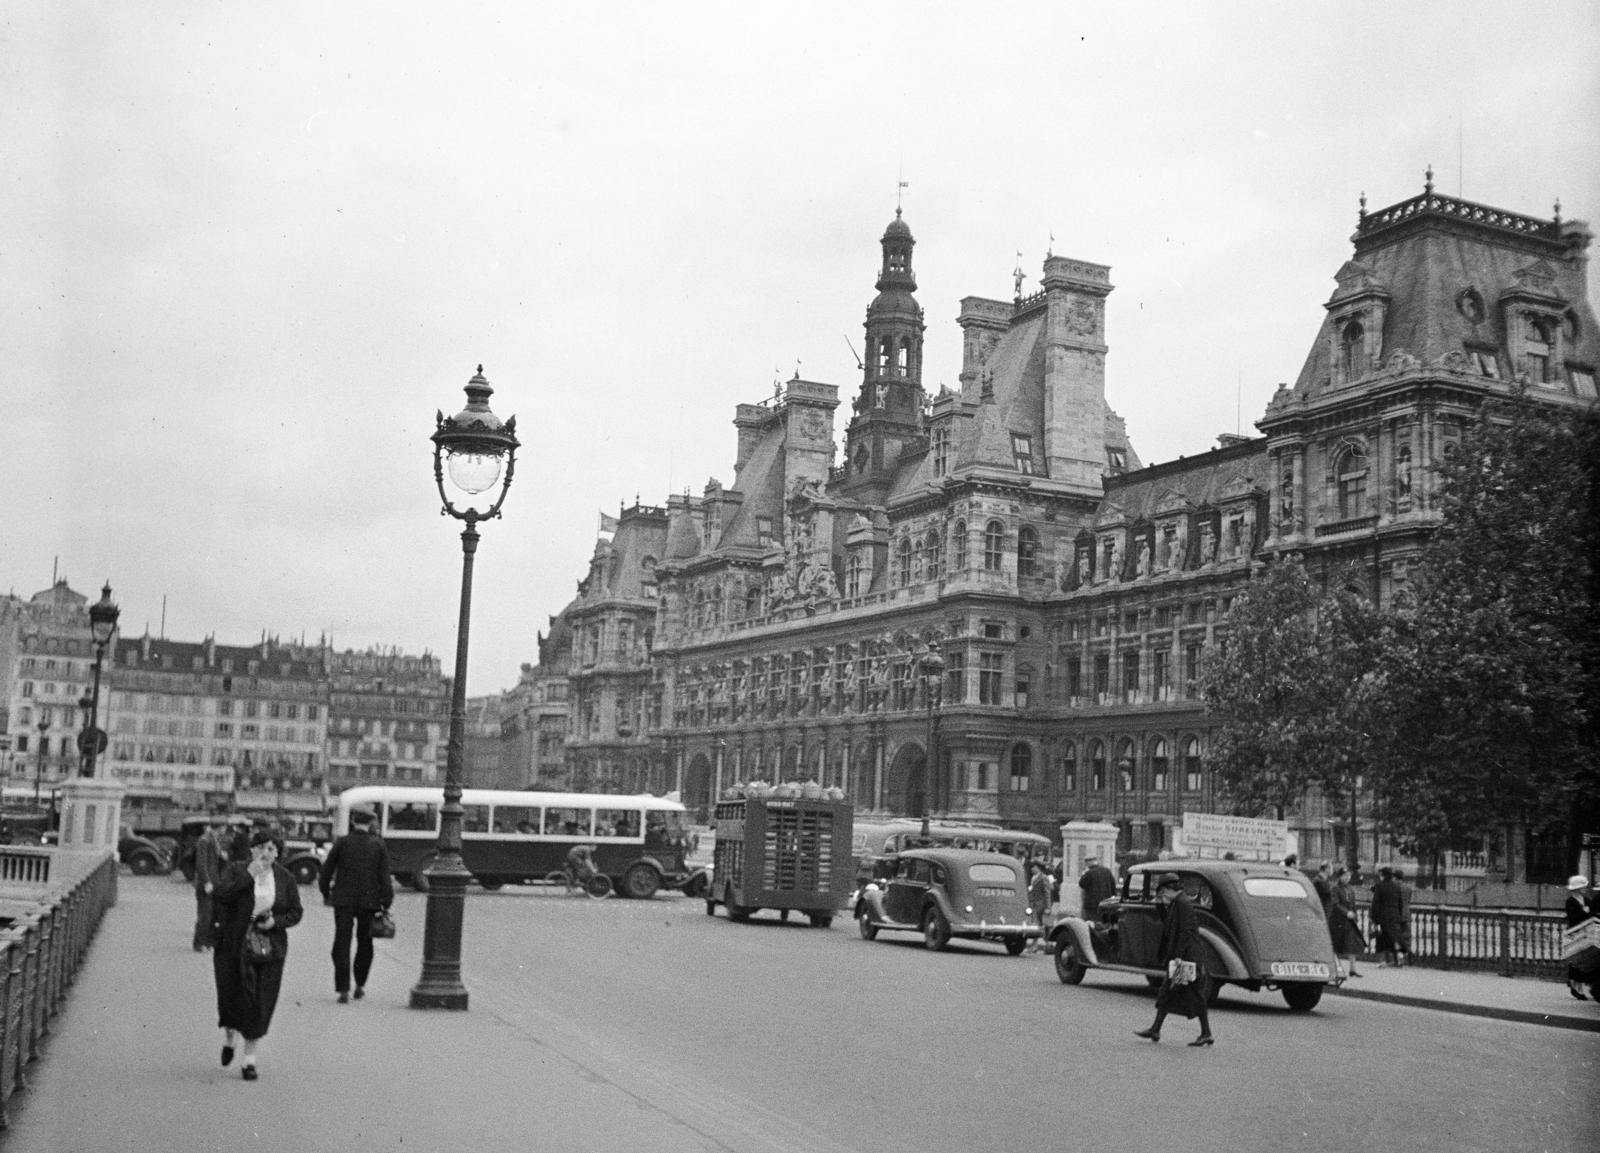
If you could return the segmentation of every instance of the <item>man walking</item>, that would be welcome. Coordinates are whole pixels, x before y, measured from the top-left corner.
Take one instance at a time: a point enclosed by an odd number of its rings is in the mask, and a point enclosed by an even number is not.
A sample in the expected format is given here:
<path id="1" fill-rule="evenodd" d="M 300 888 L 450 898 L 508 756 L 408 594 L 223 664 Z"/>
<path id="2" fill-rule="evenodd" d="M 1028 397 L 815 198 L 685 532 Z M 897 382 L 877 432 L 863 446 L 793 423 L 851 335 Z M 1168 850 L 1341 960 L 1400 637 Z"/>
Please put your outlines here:
<path id="1" fill-rule="evenodd" d="M 212 814 L 209 822 L 194 845 L 194 875 L 193 882 L 196 900 L 196 918 L 193 935 L 193 951 L 200 952 L 212 947 L 212 916 L 213 910 L 212 893 L 221 872 L 222 865 L 228 858 L 220 835 L 226 823 L 225 814 Z"/>
<path id="2" fill-rule="evenodd" d="M 1402 898 L 1400 886 L 1395 882 L 1392 869 L 1386 866 L 1379 869 L 1379 879 L 1372 888 L 1369 916 L 1378 930 L 1376 948 L 1384 957 L 1379 967 L 1398 967 L 1404 965 L 1404 950 L 1402 942 Z"/>
<path id="3" fill-rule="evenodd" d="M 321 867 L 318 884 L 325 902 L 334 908 L 335 932 L 332 953 L 337 1000 L 341 1004 L 349 1003 L 351 992 L 351 936 L 354 929 L 356 944 L 353 966 L 355 999 L 362 999 L 373 959 L 372 920 L 377 910 L 390 908 L 394 894 L 386 846 L 375 833 L 373 813 L 352 809 L 349 834 L 337 839 Z"/>

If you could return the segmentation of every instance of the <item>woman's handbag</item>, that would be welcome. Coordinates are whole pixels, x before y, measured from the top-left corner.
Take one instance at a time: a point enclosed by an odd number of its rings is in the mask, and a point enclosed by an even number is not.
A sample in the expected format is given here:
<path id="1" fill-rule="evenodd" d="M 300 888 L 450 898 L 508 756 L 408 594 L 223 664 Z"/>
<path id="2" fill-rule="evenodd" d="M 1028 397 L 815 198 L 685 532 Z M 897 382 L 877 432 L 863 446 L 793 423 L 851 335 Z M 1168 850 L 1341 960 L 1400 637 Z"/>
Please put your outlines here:
<path id="1" fill-rule="evenodd" d="M 1191 984 L 1197 979 L 1197 967 L 1194 962 L 1177 959 L 1172 959 L 1168 965 L 1168 981 L 1174 986 L 1181 986 Z"/>
<path id="2" fill-rule="evenodd" d="M 381 909 L 374 913 L 371 923 L 371 937 L 376 938 L 388 939 L 396 937 L 396 926 L 392 915 L 388 909 Z"/>
<path id="3" fill-rule="evenodd" d="M 252 965 L 265 965 L 283 959 L 270 932 L 252 923 L 247 930 L 243 941 L 242 950 L 245 961 Z"/>

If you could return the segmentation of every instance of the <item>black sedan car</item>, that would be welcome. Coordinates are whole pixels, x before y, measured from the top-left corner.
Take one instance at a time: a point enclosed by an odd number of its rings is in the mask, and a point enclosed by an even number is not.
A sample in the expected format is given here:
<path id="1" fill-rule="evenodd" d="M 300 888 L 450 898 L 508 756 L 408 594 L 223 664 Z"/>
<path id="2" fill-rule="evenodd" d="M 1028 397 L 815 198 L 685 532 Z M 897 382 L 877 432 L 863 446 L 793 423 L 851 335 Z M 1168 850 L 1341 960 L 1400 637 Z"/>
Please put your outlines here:
<path id="1" fill-rule="evenodd" d="M 1011 955 L 1018 955 L 1042 932 L 1029 913 L 1023 862 L 1011 856 L 993 852 L 947 848 L 911 849 L 879 859 L 878 878 L 863 887 L 853 910 L 862 938 L 872 940 L 882 931 L 922 933 L 927 948 L 943 951 L 953 937 L 1001 943 Z"/>

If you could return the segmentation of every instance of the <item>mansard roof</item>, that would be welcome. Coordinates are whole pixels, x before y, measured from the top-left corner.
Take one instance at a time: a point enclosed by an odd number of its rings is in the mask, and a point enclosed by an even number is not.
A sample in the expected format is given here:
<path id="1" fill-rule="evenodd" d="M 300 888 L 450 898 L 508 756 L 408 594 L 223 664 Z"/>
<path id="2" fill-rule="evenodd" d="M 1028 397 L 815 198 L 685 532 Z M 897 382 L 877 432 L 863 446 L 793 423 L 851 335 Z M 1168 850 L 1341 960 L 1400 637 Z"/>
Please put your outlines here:
<path id="1" fill-rule="evenodd" d="M 1185 505 L 1195 510 L 1219 507 L 1241 495 L 1268 487 L 1269 463 L 1266 438 L 1258 438 L 1196 456 L 1154 466 L 1109 480 L 1102 510 L 1118 507 L 1130 523 L 1169 515 Z"/>

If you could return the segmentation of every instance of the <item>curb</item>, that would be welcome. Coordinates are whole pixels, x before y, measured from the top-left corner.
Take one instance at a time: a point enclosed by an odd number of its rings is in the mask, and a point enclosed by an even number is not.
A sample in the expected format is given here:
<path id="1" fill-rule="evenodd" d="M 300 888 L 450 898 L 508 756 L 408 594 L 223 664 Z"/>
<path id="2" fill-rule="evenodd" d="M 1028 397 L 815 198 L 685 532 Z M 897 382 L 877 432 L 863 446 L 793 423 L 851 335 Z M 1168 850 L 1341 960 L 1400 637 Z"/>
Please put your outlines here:
<path id="1" fill-rule="evenodd" d="M 1443 1001 L 1436 999 L 1365 990 L 1355 991 L 1342 986 L 1328 991 L 1333 994 L 1349 998 L 1384 1002 L 1412 1007 L 1499 1020 L 1600 1033 L 1600 1017 L 1580 1017 L 1561 1014 L 1548 1014 L 1531 1011 Z"/>

